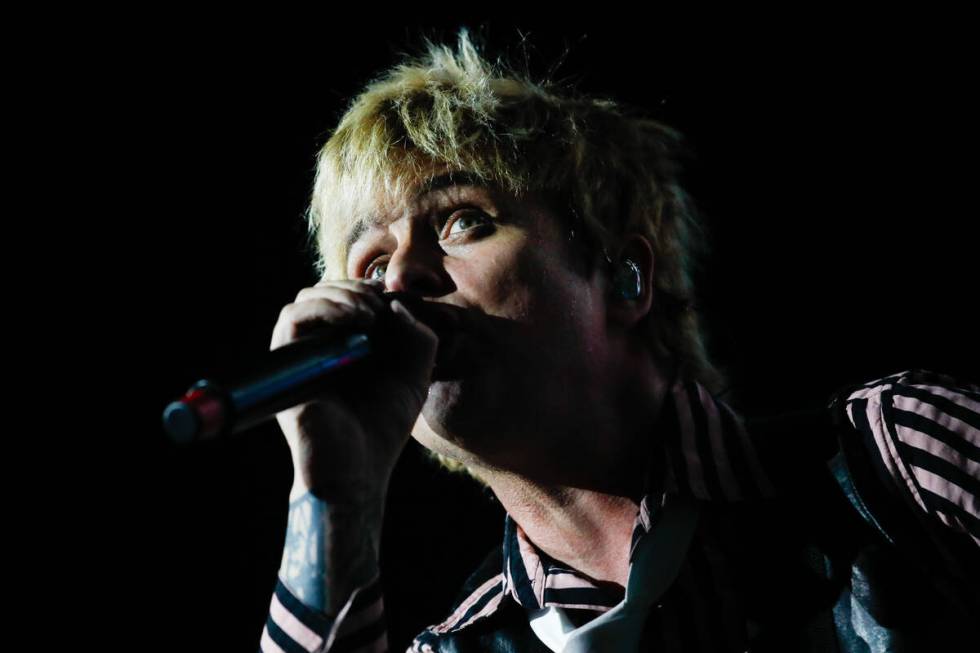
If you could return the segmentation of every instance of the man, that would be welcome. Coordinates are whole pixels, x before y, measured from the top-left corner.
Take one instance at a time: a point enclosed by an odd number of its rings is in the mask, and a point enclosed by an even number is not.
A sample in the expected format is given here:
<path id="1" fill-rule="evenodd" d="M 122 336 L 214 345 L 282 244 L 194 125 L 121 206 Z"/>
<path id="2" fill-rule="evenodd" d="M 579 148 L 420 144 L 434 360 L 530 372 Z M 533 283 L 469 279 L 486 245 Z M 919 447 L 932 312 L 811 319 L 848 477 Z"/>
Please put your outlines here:
<path id="1" fill-rule="evenodd" d="M 698 224 L 676 179 L 675 134 L 659 123 L 627 116 L 612 103 L 571 96 L 492 69 L 463 35 L 457 52 L 433 45 L 426 58 L 399 66 L 356 99 L 319 157 L 310 217 L 321 256 L 322 281 L 284 308 L 273 334 L 272 349 L 331 325 L 368 326 L 393 314 L 400 355 L 366 383 L 278 414 L 295 465 L 287 536 L 280 577 L 261 644 L 263 650 L 386 650 L 377 556 L 388 479 L 410 434 L 451 467 L 464 469 L 492 490 L 508 513 L 504 545 L 473 576 L 445 622 L 426 629 L 411 646 L 419 651 L 834 650 L 859 651 L 918 645 L 933 626 L 947 642 L 968 629 L 963 612 L 975 608 L 960 583 L 975 572 L 977 533 L 976 480 L 980 398 L 977 387 L 939 375 L 911 371 L 841 392 L 830 410 L 788 423 L 749 428 L 717 396 L 726 381 L 706 356 L 691 283 L 691 261 L 698 251 Z M 881 591 L 905 556 L 918 556 L 924 568 L 908 570 L 906 587 Z M 385 291 L 404 295 L 389 304 Z"/>

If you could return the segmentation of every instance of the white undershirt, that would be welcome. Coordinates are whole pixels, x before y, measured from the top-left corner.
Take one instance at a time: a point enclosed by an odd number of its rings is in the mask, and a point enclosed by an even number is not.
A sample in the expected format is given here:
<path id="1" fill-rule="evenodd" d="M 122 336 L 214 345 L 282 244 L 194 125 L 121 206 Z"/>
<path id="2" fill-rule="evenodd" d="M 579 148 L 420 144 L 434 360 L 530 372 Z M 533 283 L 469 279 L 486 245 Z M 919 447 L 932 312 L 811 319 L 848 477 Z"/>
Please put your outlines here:
<path id="1" fill-rule="evenodd" d="M 699 509 L 696 500 L 674 497 L 661 508 L 660 516 L 640 543 L 631 566 L 624 600 L 607 612 L 577 629 L 562 608 L 554 607 L 527 611 L 530 626 L 539 640 L 555 653 L 563 653 L 569 646 L 569 640 L 573 640 L 570 648 L 576 652 L 602 650 L 612 644 L 630 649 L 636 649 L 649 610 L 676 578 L 685 557 L 697 524 Z"/>
<path id="2" fill-rule="evenodd" d="M 542 609 L 528 611 L 529 622 L 533 631 L 540 641 L 556 653 L 561 653 L 571 634 L 576 628 L 565 613 L 564 609 L 552 606 Z"/>

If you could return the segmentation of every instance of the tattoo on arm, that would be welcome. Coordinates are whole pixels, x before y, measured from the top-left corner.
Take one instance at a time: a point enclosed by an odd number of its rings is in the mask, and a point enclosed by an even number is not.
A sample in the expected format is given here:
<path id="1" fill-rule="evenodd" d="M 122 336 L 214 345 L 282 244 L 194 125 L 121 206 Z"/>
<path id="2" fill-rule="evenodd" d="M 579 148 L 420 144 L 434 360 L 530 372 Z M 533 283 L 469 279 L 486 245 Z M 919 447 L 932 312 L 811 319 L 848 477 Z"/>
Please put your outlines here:
<path id="1" fill-rule="evenodd" d="M 325 596 L 326 592 L 326 518 L 327 512 L 325 503 L 307 492 L 290 504 L 287 525 L 287 531 L 280 574 L 283 579 L 305 605 L 318 610 L 324 610 L 326 606 Z"/>
<path id="2" fill-rule="evenodd" d="M 308 491 L 290 503 L 283 556 L 279 574 L 282 580 L 306 606 L 328 613 L 338 612 L 355 588 L 368 582 L 376 570 L 376 547 L 362 515 L 336 511 L 325 502 Z"/>

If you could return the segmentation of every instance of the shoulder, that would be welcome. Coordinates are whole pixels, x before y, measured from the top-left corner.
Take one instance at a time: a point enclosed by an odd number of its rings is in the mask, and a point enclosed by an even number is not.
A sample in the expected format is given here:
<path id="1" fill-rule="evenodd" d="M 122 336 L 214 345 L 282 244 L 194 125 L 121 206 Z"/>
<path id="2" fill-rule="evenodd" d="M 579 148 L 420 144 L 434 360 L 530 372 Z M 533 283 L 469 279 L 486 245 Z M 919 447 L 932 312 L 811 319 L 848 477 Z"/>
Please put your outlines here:
<path id="1" fill-rule="evenodd" d="M 908 501 L 916 511 L 929 516 L 950 530 L 968 535 L 980 545 L 980 509 L 978 505 L 978 478 L 980 474 L 980 386 L 952 376 L 924 370 L 913 369 L 847 388 L 838 393 L 834 401 L 839 412 L 839 421 L 855 430 L 876 476 L 893 492 Z"/>
<path id="2" fill-rule="evenodd" d="M 908 571 L 916 567 L 947 600 L 948 605 L 968 606 L 968 612 L 980 609 L 975 588 L 980 579 L 980 519 L 977 502 L 980 480 L 980 389 L 976 384 L 945 374 L 913 369 L 843 389 L 830 401 L 840 450 L 829 462 L 833 476 L 856 512 L 880 535 L 886 548 L 901 556 Z"/>

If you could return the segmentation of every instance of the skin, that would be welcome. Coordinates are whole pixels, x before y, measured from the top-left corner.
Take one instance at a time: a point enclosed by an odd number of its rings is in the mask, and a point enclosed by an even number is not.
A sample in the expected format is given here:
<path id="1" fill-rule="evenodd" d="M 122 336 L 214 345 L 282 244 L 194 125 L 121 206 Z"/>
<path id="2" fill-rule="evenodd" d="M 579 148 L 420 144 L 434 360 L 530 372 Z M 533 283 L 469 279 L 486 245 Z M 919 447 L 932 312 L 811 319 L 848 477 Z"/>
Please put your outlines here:
<path id="1" fill-rule="evenodd" d="M 351 451 L 344 468 L 322 469 L 310 463 L 316 443 L 309 406 L 278 418 L 293 452 L 297 473 L 291 498 L 309 514 L 318 514 L 305 498 L 308 493 L 343 515 L 374 514 L 361 527 L 377 539 L 388 477 L 408 432 L 427 448 L 465 463 L 490 486 L 508 512 L 543 551 L 599 580 L 625 585 L 628 572 L 628 551 L 655 424 L 666 388 L 665 377 L 643 344 L 637 325 L 652 307 L 653 255 L 643 236 L 624 237 L 616 256 L 632 258 L 641 268 L 644 292 L 637 300 L 623 300 L 610 290 L 606 267 L 596 265 L 588 275 L 573 256 L 562 220 L 540 196 L 516 197 L 466 181 L 400 197 L 376 197 L 364 211 L 367 226 L 347 254 L 346 281 L 324 282 L 302 292 L 291 310 L 285 310 L 277 327 L 279 345 L 292 339 L 304 324 L 375 319 L 382 290 L 413 293 L 453 314 L 459 327 L 441 338 L 416 315 L 414 323 L 405 310 L 404 324 L 422 354 L 408 372 L 393 375 L 415 380 L 374 394 L 374 398 L 401 407 L 390 424 L 365 424 L 384 410 L 358 411 L 335 400 L 335 412 L 317 428 L 343 423 L 362 435 L 363 451 Z M 306 574 L 334 587 L 336 596 L 344 595 L 332 571 L 320 569 Z M 375 475 L 351 477 L 351 469 L 379 469 Z M 287 536 L 287 551 L 303 549 Z M 345 546 L 324 544 L 320 547 L 340 551 Z M 305 561 L 288 560 L 295 570 Z"/>

